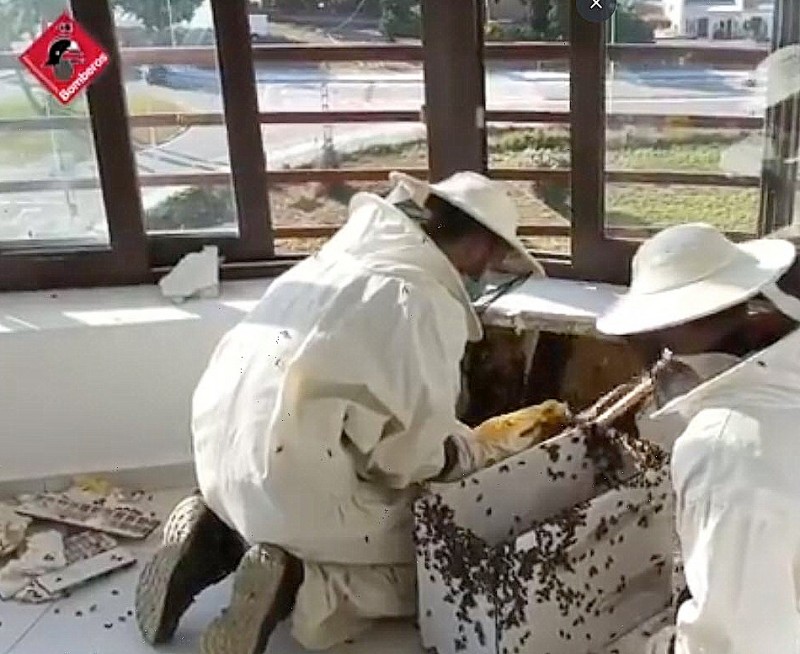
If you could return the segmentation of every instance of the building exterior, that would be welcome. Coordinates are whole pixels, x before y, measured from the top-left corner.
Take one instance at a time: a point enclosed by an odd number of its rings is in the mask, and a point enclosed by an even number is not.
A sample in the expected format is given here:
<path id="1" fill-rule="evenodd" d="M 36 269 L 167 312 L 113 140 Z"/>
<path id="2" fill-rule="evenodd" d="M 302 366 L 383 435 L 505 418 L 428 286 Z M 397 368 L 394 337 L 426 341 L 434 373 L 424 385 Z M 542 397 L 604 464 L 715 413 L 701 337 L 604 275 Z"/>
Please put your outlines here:
<path id="1" fill-rule="evenodd" d="M 769 40 L 772 36 L 774 0 L 662 0 L 665 14 L 672 23 L 671 32 L 676 35 L 708 40 L 739 40 L 744 39 Z"/>
<path id="2" fill-rule="evenodd" d="M 774 0 L 630 0 L 631 8 L 644 20 L 651 23 L 657 30 L 657 35 L 695 38 L 703 40 L 770 40 L 773 27 Z M 526 20 L 527 6 L 520 0 L 486 0 L 486 13 L 489 20 L 516 22 Z"/>

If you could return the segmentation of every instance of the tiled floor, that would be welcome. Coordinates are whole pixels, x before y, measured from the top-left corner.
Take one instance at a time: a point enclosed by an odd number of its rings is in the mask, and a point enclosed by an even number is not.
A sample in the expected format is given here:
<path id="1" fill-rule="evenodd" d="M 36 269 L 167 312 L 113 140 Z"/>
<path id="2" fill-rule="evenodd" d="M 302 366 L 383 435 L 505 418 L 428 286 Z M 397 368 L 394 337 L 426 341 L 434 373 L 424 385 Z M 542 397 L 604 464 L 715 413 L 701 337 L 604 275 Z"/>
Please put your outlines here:
<path id="1" fill-rule="evenodd" d="M 139 565 L 129 570 L 92 583 L 72 594 L 70 598 L 52 604 L 39 606 L 23 605 L 13 602 L 0 602 L 0 654 L 152 654 L 153 650 L 142 642 L 132 615 L 134 588 L 139 569 Z M 173 644 L 157 650 L 166 654 L 198 654 L 200 633 L 228 602 L 228 588 L 225 582 L 203 594 L 185 617 Z M 334 654 L 419 654 L 423 652 L 414 627 L 404 623 L 390 623 L 375 629 L 359 642 L 338 648 Z M 285 626 L 273 635 L 266 654 L 302 654 L 303 650 L 293 643 Z M 612 648 L 622 654 L 643 654 L 645 637 L 640 634 L 632 634 Z M 154 499 L 154 506 L 164 513 L 186 493 L 180 492 L 159 493 Z M 144 560 L 158 539 L 154 538 L 146 544 L 132 549 Z"/>

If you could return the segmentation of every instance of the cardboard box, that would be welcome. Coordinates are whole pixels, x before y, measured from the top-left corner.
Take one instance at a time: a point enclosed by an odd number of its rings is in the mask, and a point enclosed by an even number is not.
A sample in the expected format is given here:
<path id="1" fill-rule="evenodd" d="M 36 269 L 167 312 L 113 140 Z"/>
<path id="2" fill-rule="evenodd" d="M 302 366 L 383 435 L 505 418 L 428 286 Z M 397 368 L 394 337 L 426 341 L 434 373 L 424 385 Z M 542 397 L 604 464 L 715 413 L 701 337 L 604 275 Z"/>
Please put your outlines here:
<path id="1" fill-rule="evenodd" d="M 671 496 L 667 455 L 656 463 L 635 463 L 627 449 L 581 431 L 576 428 L 455 484 L 439 484 L 429 487 L 415 505 L 415 532 L 419 586 L 420 627 L 424 647 L 441 654 L 578 654 L 602 651 L 606 646 L 670 604 L 672 563 Z"/>

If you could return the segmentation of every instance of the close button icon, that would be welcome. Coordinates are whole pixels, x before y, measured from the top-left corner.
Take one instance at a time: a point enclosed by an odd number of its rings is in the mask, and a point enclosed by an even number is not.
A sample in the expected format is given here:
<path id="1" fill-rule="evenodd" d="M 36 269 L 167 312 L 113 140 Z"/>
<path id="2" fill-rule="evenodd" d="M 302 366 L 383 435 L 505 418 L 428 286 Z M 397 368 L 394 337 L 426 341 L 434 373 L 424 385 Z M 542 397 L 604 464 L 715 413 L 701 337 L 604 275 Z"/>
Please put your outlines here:
<path id="1" fill-rule="evenodd" d="M 612 16 L 616 9 L 617 4 L 617 0 L 575 0 L 579 14 L 586 20 L 597 23 L 606 21 Z"/>

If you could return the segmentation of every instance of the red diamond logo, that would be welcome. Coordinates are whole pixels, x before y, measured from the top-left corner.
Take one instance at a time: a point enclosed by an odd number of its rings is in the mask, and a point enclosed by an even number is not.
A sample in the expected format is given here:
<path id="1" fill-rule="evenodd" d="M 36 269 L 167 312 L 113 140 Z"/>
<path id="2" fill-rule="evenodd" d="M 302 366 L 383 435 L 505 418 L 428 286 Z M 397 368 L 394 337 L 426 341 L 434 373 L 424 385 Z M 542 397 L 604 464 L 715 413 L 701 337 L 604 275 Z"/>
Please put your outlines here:
<path id="1" fill-rule="evenodd" d="M 108 55 L 83 29 L 66 11 L 44 31 L 19 58 L 28 69 L 42 84 L 46 89 L 64 105 L 68 104 L 102 72 L 109 63 Z"/>

